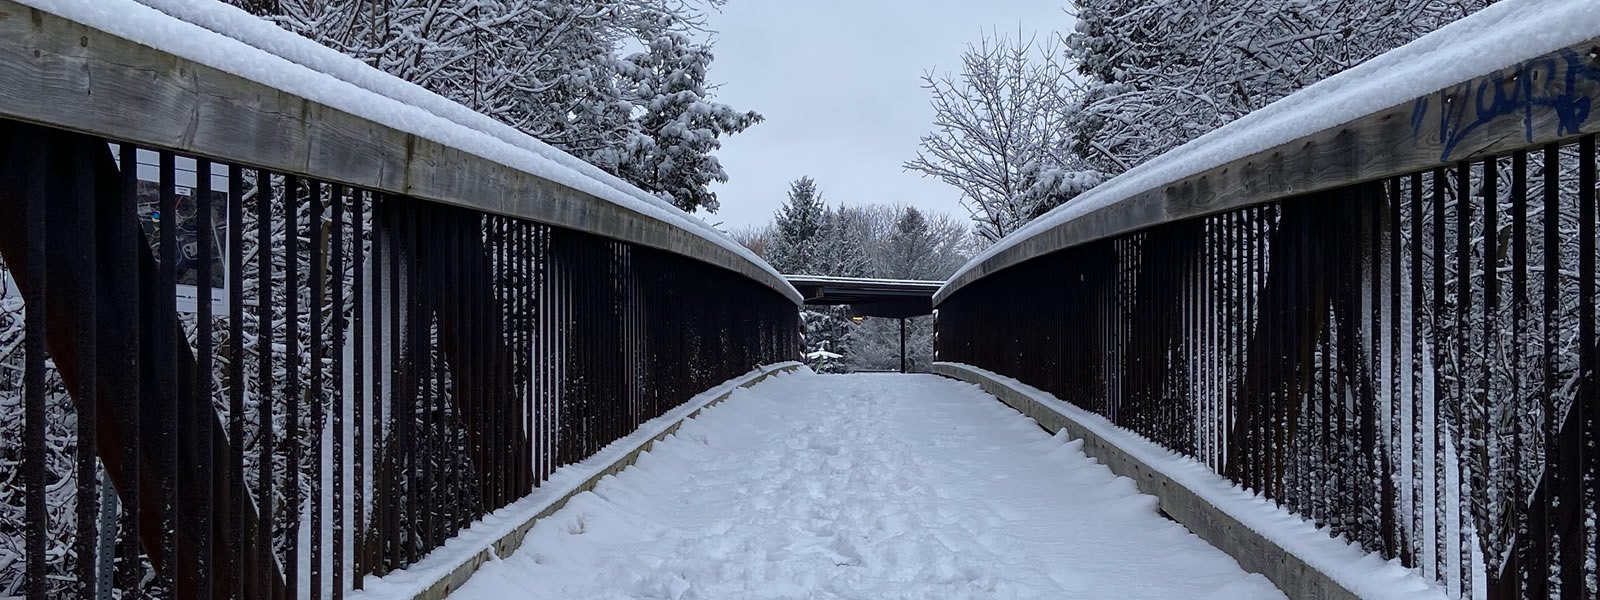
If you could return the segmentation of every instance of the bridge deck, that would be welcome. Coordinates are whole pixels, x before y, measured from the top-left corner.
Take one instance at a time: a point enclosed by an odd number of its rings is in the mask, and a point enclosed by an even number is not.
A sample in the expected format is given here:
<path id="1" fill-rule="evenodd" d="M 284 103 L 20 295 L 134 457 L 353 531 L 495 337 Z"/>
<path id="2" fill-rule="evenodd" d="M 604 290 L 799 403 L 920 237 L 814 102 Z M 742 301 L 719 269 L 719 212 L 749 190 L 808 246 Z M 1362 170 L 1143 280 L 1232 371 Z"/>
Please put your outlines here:
<path id="1" fill-rule="evenodd" d="M 630 468 L 537 525 L 516 555 L 487 566 L 451 597 L 464 600 L 518 598 L 1141 598 L 1283 598 L 1264 577 L 1243 572 L 1233 560 L 1155 512 L 1155 501 L 1060 439 L 1053 439 L 1029 421 L 972 386 L 930 375 L 794 375 L 782 376 L 740 392 L 693 421 Z"/>

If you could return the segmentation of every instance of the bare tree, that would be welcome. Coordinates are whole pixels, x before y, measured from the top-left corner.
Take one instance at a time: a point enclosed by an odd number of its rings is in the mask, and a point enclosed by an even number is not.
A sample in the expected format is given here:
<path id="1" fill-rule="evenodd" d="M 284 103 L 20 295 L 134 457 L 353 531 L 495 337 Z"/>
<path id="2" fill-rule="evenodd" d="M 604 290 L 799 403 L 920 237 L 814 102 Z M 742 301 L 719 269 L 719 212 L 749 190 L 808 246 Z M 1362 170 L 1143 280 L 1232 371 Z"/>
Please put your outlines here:
<path id="1" fill-rule="evenodd" d="M 964 52 L 961 76 L 924 74 L 922 86 L 930 92 L 935 113 L 934 131 L 922 137 L 917 158 L 904 164 L 905 168 L 940 180 L 961 190 L 963 203 L 977 222 L 976 233 L 989 240 L 997 240 L 1032 218 L 1099 183 L 1102 178 L 1073 153 L 1067 127 L 1079 109 L 1077 95 L 1055 42 L 990 35 Z"/>

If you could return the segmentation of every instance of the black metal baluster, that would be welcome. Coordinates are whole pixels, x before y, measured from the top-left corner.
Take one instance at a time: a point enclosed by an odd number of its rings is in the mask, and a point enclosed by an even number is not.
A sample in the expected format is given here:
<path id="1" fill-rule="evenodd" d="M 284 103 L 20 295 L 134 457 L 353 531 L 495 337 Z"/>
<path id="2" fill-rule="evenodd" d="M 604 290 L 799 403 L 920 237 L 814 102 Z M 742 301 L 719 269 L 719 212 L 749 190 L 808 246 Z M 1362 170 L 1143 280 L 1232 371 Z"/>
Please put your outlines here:
<path id="1" fill-rule="evenodd" d="M 383 309 L 388 298 L 385 283 L 386 263 L 393 261 L 384 254 L 384 239 L 392 230 L 386 222 L 386 212 L 392 212 L 391 199 L 385 195 L 374 194 L 371 198 L 370 260 L 371 264 L 371 313 L 370 317 L 371 353 L 371 458 L 372 482 L 370 494 L 371 506 L 370 539 L 363 544 L 365 571 L 381 576 L 389 571 L 388 551 L 391 539 L 388 514 L 393 505 L 394 494 L 390 486 L 389 449 L 384 440 L 389 437 L 384 408 L 388 401 L 384 394 L 383 382 L 388 373 L 386 356 L 383 351 L 386 334 L 385 318 L 388 312 Z M 394 284 L 391 277 L 386 283 L 391 289 Z"/>
<path id="2" fill-rule="evenodd" d="M 299 586 L 299 530 L 302 501 L 300 484 L 302 441 L 300 422 L 300 406 L 304 401 L 301 383 L 299 308 L 299 238 L 298 211 L 301 204 L 301 182 L 295 175 L 286 175 L 284 188 L 285 220 L 285 293 L 284 299 L 285 329 L 286 438 L 288 445 L 285 474 L 286 522 L 284 548 L 285 582 L 288 598 L 297 598 Z"/>
<path id="3" fill-rule="evenodd" d="M 326 417 L 323 383 L 323 313 L 325 288 L 329 281 L 322 249 L 324 227 L 322 189 L 320 182 L 307 181 L 310 202 L 307 226 L 309 245 L 308 274 L 307 281 L 310 287 L 308 343 L 309 359 L 309 387 L 307 397 L 310 403 L 312 458 L 309 495 L 311 499 L 309 549 L 309 597 L 313 600 L 321 600 L 324 526 L 323 513 L 325 509 L 323 479 L 325 475 L 322 466 L 325 455 L 322 441 Z"/>
<path id="4" fill-rule="evenodd" d="M 1482 233 L 1484 248 L 1480 266 L 1483 277 L 1483 354 L 1480 367 L 1481 382 L 1474 394 L 1474 418 L 1475 438 L 1473 478 L 1470 482 L 1473 491 L 1472 512 L 1478 545 L 1484 556 L 1487 594 L 1495 594 L 1498 587 L 1503 556 L 1499 551 L 1500 532 L 1492 530 L 1486 495 L 1504 496 L 1497 491 L 1490 491 L 1491 486 L 1501 486 L 1495 470 L 1498 465 L 1494 460 L 1499 454 L 1496 447 L 1500 445 L 1498 423 L 1491 422 L 1491 415 L 1497 415 L 1494 404 L 1495 397 L 1492 365 L 1497 357 L 1496 349 L 1500 330 L 1498 315 L 1500 300 L 1498 265 L 1498 206 L 1499 184 L 1498 159 L 1490 157 L 1482 161 L 1482 189 L 1484 222 Z"/>
<path id="5" fill-rule="evenodd" d="M 121 513 L 119 524 L 122 540 L 118 550 L 121 560 L 117 575 L 117 586 L 130 598 L 137 594 L 141 583 L 143 570 L 139 526 L 140 513 L 138 501 L 119 502 Z M 132 500 L 140 498 L 139 468 L 141 464 L 141 393 L 124 394 L 122 402 L 127 403 L 119 426 L 124 438 L 121 452 L 124 458 L 120 497 Z M 128 338 L 120 341 L 107 340 L 114 363 L 107 372 L 111 380 L 124 382 L 132 389 L 141 389 L 141 338 L 144 334 L 139 327 L 127 327 Z M 115 250 L 110 253 L 114 261 L 110 270 L 125 279 L 138 276 L 138 259 L 147 243 L 144 232 L 139 228 L 120 227 L 105 233 L 105 241 Z M 122 195 L 118 223 L 138 223 L 137 168 L 137 148 L 132 144 L 118 143 Z M 139 294 L 131 294 L 121 300 L 127 307 L 127 315 L 142 315 Z M 44 156 L 42 150 L 34 155 Z"/>
<path id="6" fill-rule="evenodd" d="M 1455 321 L 1451 332 L 1456 346 L 1456 362 L 1449 371 L 1455 379 L 1453 420 L 1450 430 L 1456 447 L 1458 500 L 1456 525 L 1458 534 L 1458 574 L 1461 579 L 1459 587 L 1461 597 L 1471 597 L 1472 575 L 1470 520 L 1470 480 L 1466 416 L 1463 408 L 1471 398 L 1465 378 L 1466 355 L 1469 350 L 1468 334 L 1472 291 L 1470 272 L 1471 262 L 1471 231 L 1472 191 L 1471 163 L 1463 162 L 1456 167 L 1457 226 L 1456 230 L 1457 256 L 1456 278 L 1458 299 L 1455 308 Z"/>
<path id="7" fill-rule="evenodd" d="M 272 452 L 274 444 L 273 423 L 273 388 L 272 353 L 273 325 L 272 268 L 272 196 L 271 173 L 259 169 L 256 173 L 257 204 L 257 304 L 258 404 L 258 433 L 257 526 L 258 564 L 255 568 L 259 578 L 256 588 L 265 594 L 275 583 L 272 578 L 275 548 L 272 472 Z"/>
<path id="8" fill-rule="evenodd" d="M 1433 355 L 1432 364 L 1434 373 L 1432 401 L 1433 405 L 1433 423 L 1429 430 L 1433 432 L 1434 472 L 1430 475 L 1434 478 L 1435 534 L 1435 576 L 1447 589 L 1449 579 L 1446 541 L 1447 502 L 1446 489 L 1447 479 L 1443 475 L 1446 463 L 1443 436 L 1445 431 L 1442 399 L 1445 395 L 1441 361 L 1445 354 L 1440 349 L 1445 337 L 1440 330 L 1444 319 L 1445 275 L 1448 268 L 1445 253 L 1445 191 L 1447 184 L 1443 167 L 1433 170 L 1430 182 L 1432 186 L 1432 207 L 1431 220 L 1432 244 L 1429 249 L 1433 257 L 1431 294 L 1432 310 L 1430 315 L 1429 340 Z"/>
<path id="9" fill-rule="evenodd" d="M 1422 472 L 1424 453 L 1423 439 L 1424 427 L 1422 406 L 1423 400 L 1423 360 L 1422 323 L 1424 319 L 1423 252 L 1424 217 L 1423 206 L 1423 179 L 1421 173 L 1414 173 L 1409 177 L 1410 253 L 1410 302 L 1408 309 L 1411 320 L 1410 332 L 1411 412 L 1412 427 L 1411 456 L 1413 473 L 1412 488 L 1413 565 L 1421 571 L 1432 565 L 1424 563 L 1425 524 L 1424 481 L 1425 476 Z"/>
<path id="10" fill-rule="evenodd" d="M 1504 588 L 1511 590 L 1516 597 L 1522 597 L 1530 566 L 1531 554 L 1527 540 L 1532 536 L 1533 519 L 1523 478 L 1524 424 L 1533 407 L 1526 406 L 1525 370 L 1528 344 L 1524 338 L 1528 327 L 1528 256 L 1531 239 L 1528 229 L 1527 174 L 1527 152 L 1513 153 L 1512 162 L 1513 177 L 1512 186 L 1512 296 L 1513 318 L 1512 348 L 1510 352 L 1513 396 L 1512 421 L 1513 442 L 1510 474 L 1512 489 L 1508 512 L 1514 516 L 1512 535 L 1515 568 L 1508 570 L 1509 583 Z"/>
<path id="11" fill-rule="evenodd" d="M 196 165 L 195 209 L 195 241 L 196 337 L 194 391 L 194 418 L 189 425 L 194 439 L 192 462 L 186 469 L 193 469 L 194 489 L 186 493 L 193 495 L 197 509 L 194 515 L 196 598 L 211 598 L 214 584 L 211 564 L 214 510 L 212 494 L 212 441 L 213 387 L 212 292 L 213 228 L 211 174 L 211 162 L 198 158 Z"/>
<path id="12" fill-rule="evenodd" d="M 363 589 L 365 575 L 371 566 L 367 556 L 368 536 L 366 514 L 366 456 L 370 448 L 366 443 L 368 423 L 365 413 L 368 386 L 366 374 L 366 340 L 370 334 L 365 317 L 366 298 L 365 263 L 368 255 L 364 250 L 366 232 L 365 217 L 368 213 L 367 205 L 376 206 L 376 197 L 369 192 L 356 191 L 352 198 L 351 222 L 352 310 L 351 386 L 353 394 L 351 400 L 352 448 L 352 516 L 350 524 L 352 547 L 350 559 L 352 590 Z"/>
<path id="13" fill-rule="evenodd" d="M 161 300 L 156 335 L 160 352 L 176 352 L 177 344 L 185 342 L 177 338 L 178 323 L 161 323 L 160 318 L 176 316 L 177 256 L 176 231 L 178 227 L 175 187 L 175 156 L 164 151 L 159 154 L 159 260 Z M 177 479 L 178 461 L 177 395 L 173 394 L 162 403 L 158 430 L 162 455 L 160 474 L 162 513 L 162 530 L 160 582 L 165 593 L 175 595 L 178 576 L 176 539 L 187 535 L 184 525 L 177 517 L 176 505 L 179 492 Z M 156 358 L 172 371 L 170 381 L 177 381 L 175 355 Z"/>
<path id="14" fill-rule="evenodd" d="M 389 199 L 389 209 L 385 211 L 384 234 L 389 240 L 387 247 L 387 319 L 389 343 L 388 382 L 389 426 L 384 464 L 388 496 L 386 503 L 388 554 L 388 569 L 402 569 L 409 565 L 405 553 L 407 540 L 404 522 L 409 506 L 407 500 L 408 448 L 410 444 L 407 423 L 414 416 L 408 411 L 409 403 L 401 383 L 403 379 L 403 348 L 405 341 L 401 327 L 402 289 L 410 284 L 401 279 L 401 264 L 404 259 L 400 246 L 405 235 L 404 221 L 411 199 L 394 197 Z"/>
<path id="15" fill-rule="evenodd" d="M 331 466 L 332 500 L 331 547 L 331 598 L 341 600 L 344 590 L 344 538 L 346 529 L 345 486 L 344 468 L 347 461 L 345 441 L 345 384 L 344 359 L 346 330 L 344 281 L 346 268 L 344 247 L 346 188 L 335 184 L 332 188 L 331 241 L 330 246 L 332 306 L 331 354 L 333 379 L 331 405 L 332 419 Z"/>
<path id="16" fill-rule="evenodd" d="M 46 425 L 45 420 L 46 376 L 45 315 L 47 262 L 46 247 L 48 194 L 51 190 L 43 174 L 50 172 L 48 158 L 55 150 L 53 140 L 47 136 L 36 151 L 21 158 L 26 164 L 26 186 L 22 217 L 30 234 L 25 241 L 23 273 L 29 285 L 22 292 L 24 303 L 24 358 L 23 389 L 24 420 L 22 474 L 25 502 L 25 589 L 28 600 L 44 600 L 49 596 L 46 538 L 49 520 L 46 504 Z"/>
<path id="17" fill-rule="evenodd" d="M 244 423 L 246 378 L 244 368 L 243 323 L 246 311 L 243 292 L 244 279 L 243 238 L 243 212 L 244 192 L 243 169 L 234 163 L 228 166 L 227 232 L 228 316 L 229 449 L 230 471 L 229 505 L 228 510 L 232 535 L 228 538 L 230 563 L 228 567 L 232 584 L 228 597 L 240 600 L 251 597 L 254 583 L 245 579 L 248 542 L 246 538 L 253 532 L 246 532 L 245 509 L 247 498 L 244 457 L 245 443 Z"/>
<path id="18" fill-rule="evenodd" d="M 1569 511 L 1576 515 L 1562 535 L 1573 539 L 1563 543 L 1563 591 L 1568 597 L 1589 596 L 1593 592 L 1587 564 L 1596 545 L 1587 522 L 1595 517 L 1592 512 L 1595 505 L 1596 451 L 1592 446 L 1600 436 L 1596 434 L 1595 412 L 1596 408 L 1595 353 L 1596 201 L 1596 144 L 1594 134 L 1578 139 L 1578 297 L 1578 389 L 1569 409 L 1568 423 L 1581 427 L 1581 440 L 1569 444 L 1575 452 L 1561 455 L 1569 467 L 1563 469 L 1563 485 L 1569 492 L 1563 494 L 1563 502 L 1575 502 L 1579 505 Z"/>
<path id="19" fill-rule="evenodd" d="M 97 399 L 98 339 L 96 278 L 83 278 L 85 284 L 78 295 L 79 306 L 73 344 L 79 349 L 76 391 L 72 393 L 77 421 L 76 460 L 76 495 L 77 517 L 75 545 L 78 594 L 83 598 L 90 598 L 96 588 L 97 538 L 108 533 L 99 530 L 99 478 L 97 464 Z M 72 157 L 72 201 L 90 208 L 98 201 L 99 186 L 94 169 L 93 155 L 75 147 Z M 101 234 L 95 222 L 90 220 L 91 228 L 87 231 L 75 231 L 76 237 L 73 245 L 83 258 L 82 264 L 98 265 L 97 244 Z"/>

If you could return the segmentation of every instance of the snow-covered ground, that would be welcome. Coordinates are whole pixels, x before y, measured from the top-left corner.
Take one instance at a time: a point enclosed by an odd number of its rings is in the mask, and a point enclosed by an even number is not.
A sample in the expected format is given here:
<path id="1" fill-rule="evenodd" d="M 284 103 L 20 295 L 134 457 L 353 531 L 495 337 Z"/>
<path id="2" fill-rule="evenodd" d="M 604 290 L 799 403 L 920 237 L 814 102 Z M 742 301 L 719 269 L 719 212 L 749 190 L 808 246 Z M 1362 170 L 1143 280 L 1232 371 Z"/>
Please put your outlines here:
<path id="1" fill-rule="evenodd" d="M 669 598 L 677 600 L 736 598 L 1211 598 L 1215 599 L 1284 598 L 1263 576 L 1244 573 L 1232 559 L 1155 512 L 1156 501 L 1081 452 L 1081 443 L 1048 436 L 1034 423 L 971 386 L 930 375 L 817 375 L 802 373 L 776 377 L 749 389 L 738 389 L 728 401 L 703 413 L 619 475 L 604 480 L 532 529 L 523 547 L 509 558 L 489 563 L 451 597 L 458 600 L 518 598 Z"/>

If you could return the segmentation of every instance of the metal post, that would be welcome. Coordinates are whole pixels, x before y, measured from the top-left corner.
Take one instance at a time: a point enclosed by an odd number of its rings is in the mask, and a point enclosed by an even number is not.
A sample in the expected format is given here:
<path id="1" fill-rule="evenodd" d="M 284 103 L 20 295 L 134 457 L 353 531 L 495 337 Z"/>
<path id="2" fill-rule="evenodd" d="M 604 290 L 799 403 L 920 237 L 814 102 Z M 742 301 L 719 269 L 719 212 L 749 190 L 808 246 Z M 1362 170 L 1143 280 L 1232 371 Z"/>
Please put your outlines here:
<path id="1" fill-rule="evenodd" d="M 899 319 L 900 331 L 900 373 L 907 373 L 906 348 L 906 319 L 903 317 Z"/>

